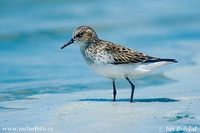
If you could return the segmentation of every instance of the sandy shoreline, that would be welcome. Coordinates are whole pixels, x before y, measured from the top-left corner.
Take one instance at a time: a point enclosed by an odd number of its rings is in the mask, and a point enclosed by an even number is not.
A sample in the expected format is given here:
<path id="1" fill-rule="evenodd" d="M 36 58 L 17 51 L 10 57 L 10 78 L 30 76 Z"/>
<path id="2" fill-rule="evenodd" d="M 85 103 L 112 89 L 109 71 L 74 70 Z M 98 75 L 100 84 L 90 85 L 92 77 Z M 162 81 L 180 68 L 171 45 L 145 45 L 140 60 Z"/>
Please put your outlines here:
<path id="1" fill-rule="evenodd" d="M 67 94 L 51 94 L 37 95 L 33 96 L 29 99 L 1 102 L 0 107 L 8 108 L 7 111 L 1 111 L 0 116 L 1 129 L 9 127 L 31 127 L 40 126 L 52 128 L 50 132 L 61 133 L 65 132 L 76 133 L 84 132 L 91 133 L 108 133 L 113 132 L 117 133 L 134 132 L 144 133 L 147 132 L 189 132 L 189 130 L 197 130 L 194 132 L 200 132 L 200 114 L 199 110 L 200 104 L 200 97 L 198 77 L 196 73 L 200 73 L 198 58 L 193 61 L 197 65 L 180 68 L 176 68 L 164 74 L 169 77 L 173 77 L 177 82 L 161 86 L 149 87 L 142 89 L 136 89 L 134 98 L 135 102 L 130 104 L 129 101 L 130 89 L 126 89 L 118 90 L 117 101 L 112 103 L 112 90 L 100 90 L 86 91 Z M 39 132 L 48 132 L 46 131 L 36 131 Z M 1 132 L 9 132 L 5 130 Z"/>

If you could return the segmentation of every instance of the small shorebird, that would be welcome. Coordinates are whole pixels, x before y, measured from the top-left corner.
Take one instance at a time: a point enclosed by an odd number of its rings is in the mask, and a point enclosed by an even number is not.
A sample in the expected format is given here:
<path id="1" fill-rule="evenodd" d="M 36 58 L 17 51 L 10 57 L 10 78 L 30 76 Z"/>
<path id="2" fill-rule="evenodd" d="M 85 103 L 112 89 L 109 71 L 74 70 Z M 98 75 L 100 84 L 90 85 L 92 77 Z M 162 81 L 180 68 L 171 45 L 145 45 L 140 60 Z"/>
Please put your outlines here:
<path id="1" fill-rule="evenodd" d="M 99 39 L 96 33 L 91 27 L 87 26 L 81 26 L 76 29 L 73 32 L 71 40 L 63 45 L 61 48 L 62 49 L 71 44 L 76 42 L 80 46 L 80 50 L 84 58 L 87 63 L 96 73 L 112 80 L 113 90 L 113 101 L 117 100 L 116 99 L 116 93 L 117 93 L 115 85 L 115 80 L 120 78 L 125 79 L 130 83 L 131 87 L 131 93 L 130 102 L 133 102 L 133 98 L 135 87 L 135 86 L 131 81 L 130 79 L 147 74 L 153 70 L 170 63 L 174 63 L 178 62 L 174 59 L 166 59 L 155 57 L 150 56 L 132 49 L 121 46 L 108 41 L 103 40 Z"/>

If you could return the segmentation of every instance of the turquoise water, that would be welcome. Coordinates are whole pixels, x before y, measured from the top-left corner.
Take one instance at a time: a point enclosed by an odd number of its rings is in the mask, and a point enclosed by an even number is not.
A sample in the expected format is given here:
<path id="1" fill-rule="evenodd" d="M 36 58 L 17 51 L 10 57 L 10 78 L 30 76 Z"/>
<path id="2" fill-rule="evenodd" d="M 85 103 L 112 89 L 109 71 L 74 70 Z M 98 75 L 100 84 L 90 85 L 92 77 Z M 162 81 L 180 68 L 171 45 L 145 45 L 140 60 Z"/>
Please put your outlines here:
<path id="1" fill-rule="evenodd" d="M 103 78 L 99 77 L 89 70 L 82 57 L 77 46 L 71 46 L 66 49 L 62 50 L 60 48 L 62 44 L 70 39 L 72 30 L 76 27 L 82 25 L 88 25 L 94 27 L 100 38 L 122 44 L 154 56 L 173 58 L 178 58 L 179 64 L 169 66 L 156 73 L 135 81 L 138 89 L 150 86 L 168 84 L 172 82 L 178 82 L 163 75 L 161 71 L 187 65 L 193 65 L 192 58 L 198 54 L 200 49 L 200 0 L 195 0 L 191 1 L 187 0 L 177 1 L 172 0 L 166 1 L 155 0 L 151 1 L 136 0 L 118 1 L 112 0 L 108 1 L 88 0 L 83 1 L 79 0 L 53 0 L 49 1 L 45 0 L 16 0 L 12 1 L 4 0 L 0 0 L 0 79 L 0 101 L 4 101 L 22 99 L 35 94 L 56 93 L 66 93 L 96 89 L 111 89 L 111 82 Z M 121 88 L 126 88 L 130 86 L 124 81 L 119 81 L 117 86 Z"/>

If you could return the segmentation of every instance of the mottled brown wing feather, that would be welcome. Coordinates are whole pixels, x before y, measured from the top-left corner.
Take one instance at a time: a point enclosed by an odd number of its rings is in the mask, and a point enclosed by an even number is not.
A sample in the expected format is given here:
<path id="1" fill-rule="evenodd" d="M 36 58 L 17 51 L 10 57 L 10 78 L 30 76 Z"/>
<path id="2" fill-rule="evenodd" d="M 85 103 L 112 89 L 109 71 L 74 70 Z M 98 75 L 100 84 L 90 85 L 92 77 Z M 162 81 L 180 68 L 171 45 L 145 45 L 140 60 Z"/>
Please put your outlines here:
<path id="1" fill-rule="evenodd" d="M 140 52 L 138 52 L 134 50 L 118 45 L 113 44 L 109 43 L 111 44 L 105 46 L 107 47 L 103 48 L 109 53 L 113 55 L 114 60 L 115 61 L 110 64 L 130 64 L 143 63 L 150 59 L 150 58 L 152 59 L 156 59 L 155 57 L 151 57 Z"/>

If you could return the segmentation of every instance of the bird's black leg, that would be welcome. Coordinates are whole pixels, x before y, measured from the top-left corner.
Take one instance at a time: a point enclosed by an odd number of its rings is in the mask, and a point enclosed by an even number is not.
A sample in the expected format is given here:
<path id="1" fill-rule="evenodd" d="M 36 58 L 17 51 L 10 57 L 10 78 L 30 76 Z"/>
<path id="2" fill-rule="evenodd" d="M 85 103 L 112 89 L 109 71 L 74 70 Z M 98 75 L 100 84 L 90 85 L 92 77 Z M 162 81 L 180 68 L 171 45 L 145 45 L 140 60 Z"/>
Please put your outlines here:
<path id="1" fill-rule="evenodd" d="M 132 91 L 131 90 L 131 95 L 130 102 L 133 102 L 133 98 L 135 87 L 135 86 L 130 80 L 127 76 L 126 79 L 126 80 L 130 83 Z"/>
<path id="2" fill-rule="evenodd" d="M 112 84 L 113 82 L 113 101 L 117 100 L 116 99 L 116 95 L 117 93 L 115 85 L 115 80 L 113 80 Z"/>

